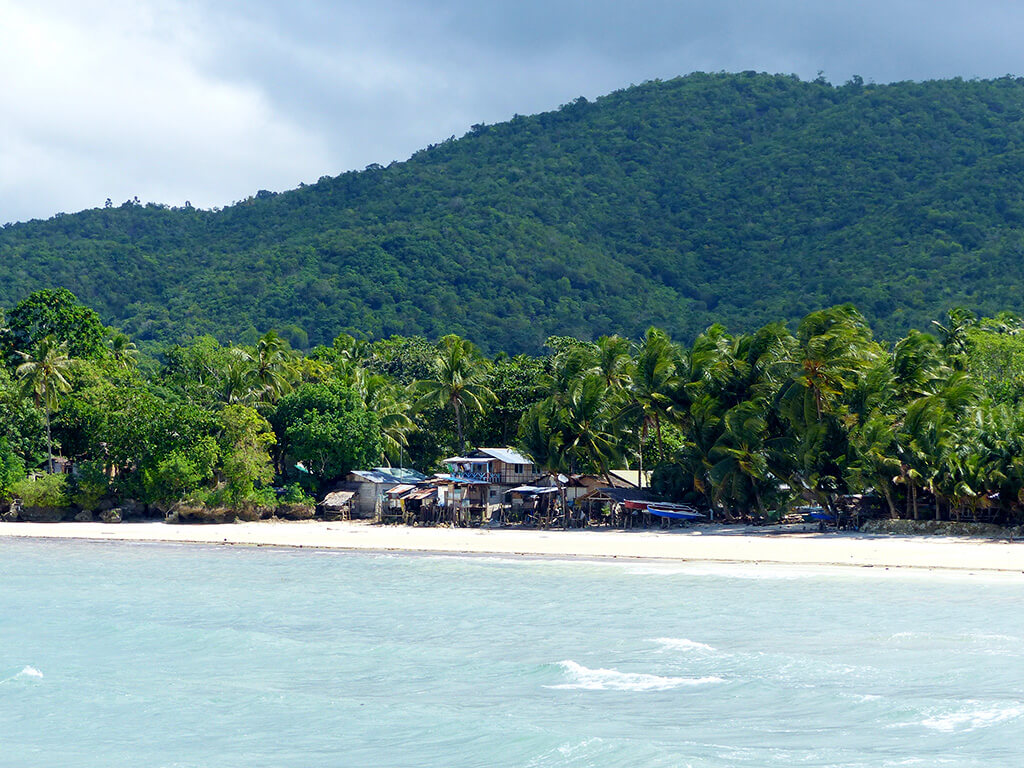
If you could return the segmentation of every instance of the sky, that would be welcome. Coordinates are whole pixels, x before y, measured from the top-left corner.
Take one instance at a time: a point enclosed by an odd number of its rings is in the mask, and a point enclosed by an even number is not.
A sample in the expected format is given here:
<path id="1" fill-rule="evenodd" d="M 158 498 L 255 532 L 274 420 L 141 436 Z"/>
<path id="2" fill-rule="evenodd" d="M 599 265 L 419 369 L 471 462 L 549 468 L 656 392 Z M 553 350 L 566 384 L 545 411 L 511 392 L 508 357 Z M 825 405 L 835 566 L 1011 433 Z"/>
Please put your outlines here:
<path id="1" fill-rule="evenodd" d="M 1024 4 L 999 0 L 816 0 L 375 0 L 103 0 L 0 0 L 0 224 L 132 200 L 209 208 L 228 205 L 264 189 L 280 191 L 374 163 L 385 165 L 482 123 L 553 109 L 581 95 L 590 99 L 632 84 L 699 71 L 768 71 L 814 79 L 820 72 L 837 85 L 856 75 L 878 83 L 960 76 L 966 78 L 1024 74 Z"/>

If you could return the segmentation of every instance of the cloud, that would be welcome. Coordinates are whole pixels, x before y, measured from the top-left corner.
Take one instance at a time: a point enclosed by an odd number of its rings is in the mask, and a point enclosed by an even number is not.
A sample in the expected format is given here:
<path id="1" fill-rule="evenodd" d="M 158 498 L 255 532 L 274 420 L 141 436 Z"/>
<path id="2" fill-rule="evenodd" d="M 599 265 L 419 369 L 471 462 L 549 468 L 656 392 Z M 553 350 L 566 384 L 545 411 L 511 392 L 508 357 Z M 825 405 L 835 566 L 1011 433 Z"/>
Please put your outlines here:
<path id="1" fill-rule="evenodd" d="M 136 4 L 123 0 L 88 9 L 74 3 L 0 3 L 0 70 L 5 73 L 5 98 L 0 101 L 0 221 L 100 205 L 107 196 L 119 202 L 134 196 L 170 203 L 218 204 L 253 193 L 252 179 L 258 176 L 265 186 L 293 186 L 329 162 L 327 141 L 275 109 L 257 84 L 220 79 L 196 65 L 210 54 L 200 19 L 175 3 Z"/>
<path id="2" fill-rule="evenodd" d="M 856 74 L 877 82 L 957 76 L 995 76 L 1020 71 L 1017 37 L 1024 21 L 1024 10 L 1006 0 L 865 0 L 859 3 L 827 3 L 804 0 L 523 0 L 378 0 L 250 0 L 243 4 L 208 0 L 0 1 L 0 72 L 4 72 L 5 94 L 0 103 L 0 221 L 47 215 L 132 197 L 174 204 L 223 205 L 263 189 L 284 189 L 353 168 L 405 158 L 421 147 L 465 132 L 470 125 L 551 109 L 580 95 L 592 98 L 632 83 L 693 72 L 759 70 L 815 77 L 820 69 L 837 84 Z"/>

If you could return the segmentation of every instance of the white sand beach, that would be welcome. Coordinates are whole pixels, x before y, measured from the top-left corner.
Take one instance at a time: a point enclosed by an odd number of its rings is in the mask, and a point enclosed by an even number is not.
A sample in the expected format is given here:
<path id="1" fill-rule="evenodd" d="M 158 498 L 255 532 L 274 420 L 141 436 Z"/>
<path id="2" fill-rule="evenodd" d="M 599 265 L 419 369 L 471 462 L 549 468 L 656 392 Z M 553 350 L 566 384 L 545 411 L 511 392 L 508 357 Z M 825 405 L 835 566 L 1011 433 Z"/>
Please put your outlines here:
<path id="1" fill-rule="evenodd" d="M 875 536 L 853 533 L 777 532 L 769 528 L 744 528 L 733 526 L 703 526 L 669 531 L 472 529 L 426 528 L 375 525 L 367 522 L 264 522 L 221 525 L 170 525 L 159 522 L 38 524 L 40 523 L 0 523 L 0 540 L 6 537 L 293 547 L 387 552 L 450 553 L 482 555 L 645 559 L 671 561 L 930 569 L 954 572 L 1011 572 L 1024 574 L 1024 543 L 962 538 Z"/>

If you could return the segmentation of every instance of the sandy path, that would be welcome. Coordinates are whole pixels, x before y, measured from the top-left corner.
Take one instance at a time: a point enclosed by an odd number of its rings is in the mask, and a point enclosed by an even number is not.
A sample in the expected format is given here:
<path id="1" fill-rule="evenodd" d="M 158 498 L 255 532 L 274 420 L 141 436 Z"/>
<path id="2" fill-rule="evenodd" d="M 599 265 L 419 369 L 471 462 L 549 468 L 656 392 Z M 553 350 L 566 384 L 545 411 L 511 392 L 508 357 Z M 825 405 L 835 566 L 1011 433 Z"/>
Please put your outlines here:
<path id="1" fill-rule="evenodd" d="M 996 571 L 1024 573 L 1024 544 L 971 539 L 881 536 L 855 534 L 779 533 L 723 527 L 706 527 L 668 532 L 591 530 L 583 531 L 560 531 L 421 528 L 373 525 L 363 522 L 265 522 L 228 525 L 180 526 L 148 522 L 111 525 L 99 523 L 68 523 L 58 524 L 0 523 L 0 546 L 3 537 L 62 538 L 102 540 L 258 545 L 356 550 L 605 558 L 633 558 L 684 561 L 927 568 L 955 571 Z"/>

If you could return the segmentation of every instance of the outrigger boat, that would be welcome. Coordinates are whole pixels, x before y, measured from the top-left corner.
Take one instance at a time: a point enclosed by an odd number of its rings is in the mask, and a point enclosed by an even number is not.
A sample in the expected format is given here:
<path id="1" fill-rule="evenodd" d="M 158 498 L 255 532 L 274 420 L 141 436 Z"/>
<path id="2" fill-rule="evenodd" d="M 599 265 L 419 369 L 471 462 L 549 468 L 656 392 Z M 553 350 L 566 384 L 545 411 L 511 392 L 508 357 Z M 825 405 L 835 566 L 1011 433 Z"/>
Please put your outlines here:
<path id="1" fill-rule="evenodd" d="M 703 519 L 707 517 L 695 509 L 687 505 L 662 502 L 652 502 L 628 500 L 624 504 L 627 509 L 645 511 L 652 515 L 662 518 L 680 520 L 697 520 Z"/>
<path id="2" fill-rule="evenodd" d="M 683 520 L 697 520 L 706 519 L 705 515 L 692 508 L 685 505 L 669 504 L 660 504 L 653 506 L 648 506 L 647 511 L 652 515 L 668 519 Z"/>

